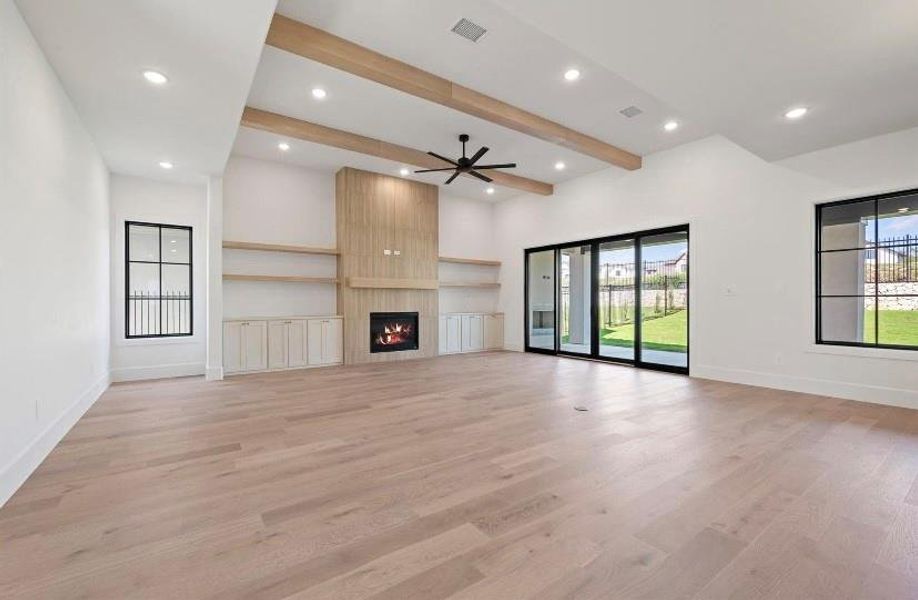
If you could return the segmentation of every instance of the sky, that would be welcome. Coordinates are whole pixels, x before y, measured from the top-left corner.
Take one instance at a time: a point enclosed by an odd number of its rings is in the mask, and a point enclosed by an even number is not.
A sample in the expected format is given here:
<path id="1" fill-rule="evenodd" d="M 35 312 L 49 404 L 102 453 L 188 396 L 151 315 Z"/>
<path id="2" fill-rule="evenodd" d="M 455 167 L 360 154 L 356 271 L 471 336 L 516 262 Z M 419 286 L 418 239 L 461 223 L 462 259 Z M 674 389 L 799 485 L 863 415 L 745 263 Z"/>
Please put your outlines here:
<path id="1" fill-rule="evenodd" d="M 892 237 L 903 237 L 907 235 L 918 238 L 918 215 L 909 215 L 905 216 L 896 216 L 879 219 L 879 236 L 880 240 Z M 872 221 L 868 221 L 869 225 L 872 226 Z"/>

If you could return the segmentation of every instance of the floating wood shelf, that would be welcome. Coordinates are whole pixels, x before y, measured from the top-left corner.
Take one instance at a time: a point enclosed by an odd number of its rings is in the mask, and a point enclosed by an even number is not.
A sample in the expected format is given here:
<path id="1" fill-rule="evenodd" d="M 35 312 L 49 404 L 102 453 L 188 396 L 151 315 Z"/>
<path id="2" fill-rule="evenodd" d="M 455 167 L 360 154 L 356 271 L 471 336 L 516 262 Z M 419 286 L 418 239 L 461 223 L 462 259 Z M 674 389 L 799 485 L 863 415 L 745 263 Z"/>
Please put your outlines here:
<path id="1" fill-rule="evenodd" d="M 388 278 L 354 277 L 350 277 L 346 280 L 350 288 L 383 289 L 417 289 L 436 290 L 440 285 L 438 281 L 433 279 L 410 279 Z"/>
<path id="2" fill-rule="evenodd" d="M 442 289 L 443 287 L 462 288 L 486 288 L 493 289 L 500 288 L 501 283 L 495 282 L 474 282 L 452 281 L 442 281 L 438 283 Z"/>
<path id="3" fill-rule="evenodd" d="M 252 281 L 275 282 L 308 283 L 334 284 L 338 282 L 337 278 L 319 277 L 293 276 L 267 275 L 231 274 L 225 273 L 222 279 L 233 281 Z"/>
<path id="4" fill-rule="evenodd" d="M 222 244 L 223 248 L 231 249 L 277 252 L 308 254 L 335 255 L 340 254 L 337 248 L 326 248 L 289 245 L 274 244 L 254 242 L 234 241 L 224 240 Z"/>
<path id="5" fill-rule="evenodd" d="M 480 259 L 460 258 L 439 256 L 439 261 L 442 262 L 486 266 L 501 267 L 501 261 Z"/>

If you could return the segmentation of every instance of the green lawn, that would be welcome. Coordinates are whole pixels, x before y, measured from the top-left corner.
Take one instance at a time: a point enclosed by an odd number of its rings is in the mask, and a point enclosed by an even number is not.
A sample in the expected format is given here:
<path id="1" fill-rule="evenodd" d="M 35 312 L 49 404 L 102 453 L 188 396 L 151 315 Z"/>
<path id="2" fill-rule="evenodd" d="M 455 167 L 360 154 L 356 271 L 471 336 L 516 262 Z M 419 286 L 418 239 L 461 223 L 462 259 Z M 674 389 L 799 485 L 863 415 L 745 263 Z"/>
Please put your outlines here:
<path id="1" fill-rule="evenodd" d="M 680 352 L 687 352 L 687 311 L 682 310 L 666 316 L 646 320 L 643 327 L 643 346 L 648 349 Z M 884 310 L 879 313 L 879 323 L 880 343 L 884 344 L 914 346 L 918 347 L 918 311 Z M 603 327 L 600 339 L 602 345 L 630 347 L 634 344 L 634 324 L 626 324 L 619 326 Z M 867 310 L 865 314 L 865 342 L 873 343 L 875 339 L 873 324 L 875 311 Z"/>
<path id="2" fill-rule="evenodd" d="M 646 319 L 643 325 L 642 334 L 642 343 L 646 349 L 680 352 L 687 352 L 687 311 L 681 310 L 663 317 Z M 600 338 L 601 344 L 606 345 L 631 347 L 634 343 L 634 324 L 626 324 L 609 328 L 603 327 Z"/>
<path id="3" fill-rule="evenodd" d="M 918 311 L 896 310 L 881 310 L 879 314 L 879 332 L 881 344 L 918 346 Z M 875 339 L 874 318 L 876 311 L 868 309 L 865 313 L 865 343 L 873 343 Z"/>

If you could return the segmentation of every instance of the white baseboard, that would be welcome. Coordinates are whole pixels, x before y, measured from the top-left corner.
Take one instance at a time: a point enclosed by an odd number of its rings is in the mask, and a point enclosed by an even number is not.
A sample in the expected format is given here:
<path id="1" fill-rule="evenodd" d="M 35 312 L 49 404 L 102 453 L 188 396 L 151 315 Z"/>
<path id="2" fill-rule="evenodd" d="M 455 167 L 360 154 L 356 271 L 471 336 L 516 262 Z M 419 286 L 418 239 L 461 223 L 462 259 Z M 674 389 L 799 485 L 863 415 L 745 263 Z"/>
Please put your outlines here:
<path id="1" fill-rule="evenodd" d="M 784 375 L 706 365 L 697 366 L 693 365 L 691 371 L 692 377 L 813 394 L 914 409 L 918 409 L 918 390 L 910 389 L 849 383 L 832 380 Z"/>
<path id="2" fill-rule="evenodd" d="M 224 379 L 224 371 L 223 367 L 206 367 L 205 378 L 208 381 L 219 381 Z"/>
<path id="3" fill-rule="evenodd" d="M 119 382 L 132 381 L 201 375 L 205 375 L 205 367 L 204 363 L 179 363 L 177 364 L 170 364 L 112 369 L 111 378 L 113 382 Z"/>
<path id="4" fill-rule="evenodd" d="M 0 508 L 4 505 L 76 423 L 95 402 L 108 387 L 110 383 L 110 377 L 108 372 L 81 395 L 74 404 L 32 441 L 25 449 L 0 471 Z"/>

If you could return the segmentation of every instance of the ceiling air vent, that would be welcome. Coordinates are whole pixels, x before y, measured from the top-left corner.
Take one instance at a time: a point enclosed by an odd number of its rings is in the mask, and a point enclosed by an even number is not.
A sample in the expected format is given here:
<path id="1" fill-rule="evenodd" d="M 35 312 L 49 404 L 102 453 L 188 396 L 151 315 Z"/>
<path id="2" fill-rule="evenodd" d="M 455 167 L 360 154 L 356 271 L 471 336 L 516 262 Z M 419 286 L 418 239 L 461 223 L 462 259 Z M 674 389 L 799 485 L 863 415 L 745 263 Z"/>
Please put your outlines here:
<path id="1" fill-rule="evenodd" d="M 622 115 L 628 118 L 632 118 L 637 116 L 643 113 L 641 109 L 637 107 L 632 105 L 623 109 L 619 111 Z"/>
<path id="2" fill-rule="evenodd" d="M 465 18 L 461 18 L 451 29 L 451 31 L 473 42 L 477 42 L 487 31 L 485 28 Z"/>

